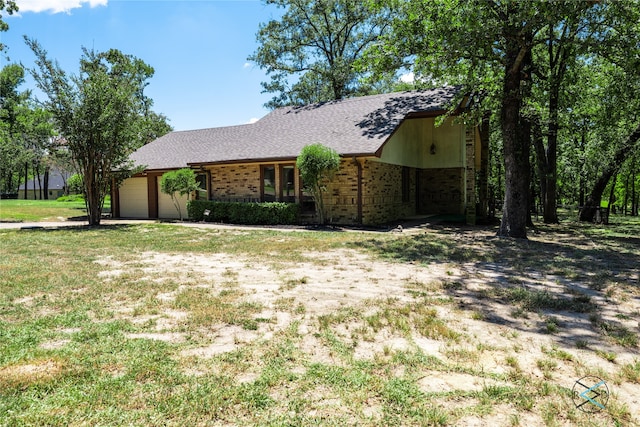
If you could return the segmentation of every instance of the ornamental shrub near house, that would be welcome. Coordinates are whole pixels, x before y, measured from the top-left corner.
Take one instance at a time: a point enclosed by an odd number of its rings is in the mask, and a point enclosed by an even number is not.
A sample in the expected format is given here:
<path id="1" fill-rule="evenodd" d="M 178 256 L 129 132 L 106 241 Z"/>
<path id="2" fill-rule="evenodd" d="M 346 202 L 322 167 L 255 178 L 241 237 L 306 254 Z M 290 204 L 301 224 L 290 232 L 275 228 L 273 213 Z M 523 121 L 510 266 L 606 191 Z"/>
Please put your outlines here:
<path id="1" fill-rule="evenodd" d="M 185 168 L 164 173 L 160 182 L 160 188 L 163 193 L 170 195 L 172 201 L 179 215 L 180 220 L 182 221 L 183 216 L 178 199 L 178 196 L 186 196 L 196 191 L 200 188 L 192 169 L 188 168 Z"/>
<path id="2" fill-rule="evenodd" d="M 331 179 L 340 166 L 340 157 L 337 151 L 329 147 L 318 143 L 304 146 L 299 156 L 297 157 L 296 164 L 300 172 L 300 176 L 305 186 L 310 193 L 314 201 L 320 224 L 325 224 L 325 216 L 324 200 L 321 194 L 326 191 L 325 183 Z"/>
<path id="3" fill-rule="evenodd" d="M 289 225 L 298 223 L 299 205 L 294 203 L 272 202 L 255 203 L 233 202 L 219 202 L 198 200 L 188 201 L 187 208 L 189 217 L 195 221 L 217 222 L 237 224 L 254 225 Z M 209 215 L 205 215 L 205 211 L 209 211 Z"/>

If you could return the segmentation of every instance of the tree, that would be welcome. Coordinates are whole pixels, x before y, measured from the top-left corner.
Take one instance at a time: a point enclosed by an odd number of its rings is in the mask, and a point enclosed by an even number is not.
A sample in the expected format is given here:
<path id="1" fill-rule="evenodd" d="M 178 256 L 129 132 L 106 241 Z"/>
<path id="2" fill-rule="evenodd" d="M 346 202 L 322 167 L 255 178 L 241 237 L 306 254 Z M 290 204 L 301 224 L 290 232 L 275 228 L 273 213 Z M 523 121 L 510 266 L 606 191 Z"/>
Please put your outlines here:
<path id="1" fill-rule="evenodd" d="M 3 192 L 12 193 L 18 188 L 21 174 L 24 178 L 25 188 L 30 175 L 42 182 L 40 172 L 44 172 L 44 186 L 40 185 L 40 198 L 47 198 L 48 158 L 50 151 L 50 144 L 51 138 L 54 134 L 50 114 L 32 101 L 30 90 L 21 91 L 17 90 L 24 82 L 24 68 L 18 64 L 8 64 L 0 70 L 0 127 L 4 128 L 0 136 L 0 178 Z"/>
<path id="2" fill-rule="evenodd" d="M 623 39 L 618 28 L 622 22 L 625 36 L 633 35 L 631 24 L 637 25 L 637 21 L 625 16 L 624 10 L 637 9 L 638 2 L 611 2 L 559 0 L 551 2 L 545 0 L 515 1 L 491 0 L 377 0 L 385 4 L 398 4 L 400 8 L 392 24 L 393 30 L 370 49 L 367 60 L 376 69 L 410 66 L 418 81 L 442 84 L 463 84 L 470 91 L 480 91 L 485 95 L 480 106 L 495 105 L 499 111 L 498 120 L 502 134 L 505 184 L 503 212 L 499 235 L 526 239 L 526 226 L 529 213 L 530 144 L 537 125 L 541 135 L 547 139 L 547 147 L 542 146 L 540 161 L 549 221 L 555 221 L 555 201 L 556 140 L 559 129 L 559 117 L 566 72 L 577 56 L 587 48 L 591 49 L 607 38 L 614 44 Z M 541 111 L 546 111 L 546 135 L 542 134 L 542 123 L 536 123 L 530 109 L 531 99 L 542 92 L 546 94 Z M 637 37 L 630 37 L 629 46 L 637 46 Z M 542 56 L 546 50 L 547 60 Z"/>
<path id="3" fill-rule="evenodd" d="M 320 223 L 324 225 L 325 219 L 324 204 L 322 194 L 326 189 L 325 184 L 339 168 L 340 162 L 340 156 L 335 150 L 318 143 L 305 146 L 297 158 L 296 164 L 299 170 L 304 187 L 308 189 L 316 205 L 316 211 Z"/>
<path id="4" fill-rule="evenodd" d="M 192 169 L 185 168 L 164 173 L 159 184 L 162 192 L 170 196 L 175 207 L 178 212 L 180 220 L 183 220 L 181 209 L 178 198 L 178 196 L 184 196 L 200 189 L 199 183 L 197 182 L 196 177 Z"/>
<path id="5" fill-rule="evenodd" d="M 38 199 L 48 199 L 48 188 L 49 158 L 52 139 L 54 135 L 53 125 L 51 121 L 51 114 L 45 109 L 32 105 L 23 105 L 18 118 L 18 126 L 19 132 L 17 136 L 21 141 L 27 157 L 25 164 L 25 189 L 27 180 L 29 166 L 31 166 L 33 178 L 33 189 L 35 195 L 36 185 L 36 179 L 38 182 L 39 194 Z M 44 171 L 44 182 L 42 184 L 41 175 Z M 28 198 L 25 191 L 25 199 Z"/>
<path id="6" fill-rule="evenodd" d="M 597 160 L 599 172 L 591 187 L 580 215 L 581 221 L 593 221 L 596 211 L 600 207 L 603 194 L 612 177 L 616 176 L 626 161 L 631 161 L 640 150 L 640 100 L 637 95 L 640 88 L 640 9 L 638 0 L 627 2 L 611 2 L 609 8 L 605 9 L 605 22 L 609 23 L 608 27 L 598 29 L 602 35 L 598 41 L 592 48 L 599 60 L 599 69 L 604 77 L 599 82 L 600 95 L 596 102 L 600 108 L 596 117 L 597 128 L 602 144 Z"/>
<path id="7" fill-rule="evenodd" d="M 595 217 L 596 211 L 600 206 L 603 194 L 610 180 L 618 172 L 625 161 L 632 156 L 632 153 L 640 151 L 640 124 L 620 143 L 611 160 L 605 163 L 600 174 L 593 185 L 585 204 L 580 214 L 580 221 L 592 221 Z"/>
<path id="8" fill-rule="evenodd" d="M 6 11 L 10 15 L 11 15 L 19 10 L 18 6 L 14 0 L 0 0 L 0 11 Z M 8 30 L 8 24 L 2 20 L 2 15 L 0 15 L 0 32 L 4 32 Z M 0 51 L 4 50 L 5 46 L 0 42 Z"/>
<path id="9" fill-rule="evenodd" d="M 393 32 L 384 42 L 376 45 L 373 57 L 375 67 L 398 66 L 398 60 L 390 63 L 388 58 L 398 56 L 411 63 L 416 78 L 438 83 L 463 84 L 471 90 L 484 92 L 486 103 L 493 103 L 498 106 L 503 148 L 505 179 L 503 214 L 499 235 L 525 239 L 529 202 L 529 179 L 530 124 L 522 115 L 523 98 L 530 89 L 532 50 L 536 36 L 546 24 L 552 8 L 543 1 L 520 2 L 491 0 L 413 0 L 401 3 L 402 9 L 393 22 Z M 559 8 L 561 2 L 555 2 L 553 8 Z"/>
<path id="10" fill-rule="evenodd" d="M 594 36 L 593 24 L 600 21 L 601 14 L 587 2 L 575 2 L 560 10 L 558 15 L 550 16 L 546 28 L 540 32 L 541 43 L 537 44 L 533 51 L 532 78 L 535 89 L 528 103 L 529 114 L 534 126 L 534 135 L 532 139 L 535 148 L 539 180 L 541 202 L 543 210 L 543 219 L 545 223 L 558 223 L 557 208 L 557 172 L 558 148 L 561 125 L 561 114 L 569 108 L 567 90 L 568 85 L 565 81 L 568 72 L 576 63 L 585 59 L 587 48 Z"/>
<path id="11" fill-rule="evenodd" d="M 374 12 L 367 3 L 359 0 L 265 0 L 266 4 L 286 9 L 280 20 L 273 20 L 261 25 L 257 34 L 257 40 L 260 46 L 248 59 L 254 62 L 271 77 L 270 82 L 262 82 L 264 92 L 277 94 L 266 106 L 273 108 L 288 105 L 302 105 L 344 98 L 358 94 L 366 94 L 374 88 L 362 80 L 365 74 L 357 70 L 354 65 L 365 49 L 377 40 L 388 28 L 389 12 Z"/>
<path id="12" fill-rule="evenodd" d="M 18 64 L 9 64 L 0 69 L 0 181 L 2 185 L 1 192 L 12 193 L 18 188 L 20 172 L 23 166 L 28 160 L 28 153 L 21 138 L 20 116 L 25 112 L 25 106 L 30 96 L 29 91 L 20 92 L 18 88 L 24 83 L 24 68 Z"/>
<path id="13" fill-rule="evenodd" d="M 149 140 L 149 108 L 153 102 L 143 94 L 148 81 L 154 74 L 153 68 L 138 58 L 113 49 L 101 53 L 85 49 L 80 60 L 80 70 L 78 75 L 68 75 L 58 64 L 47 57 L 47 53 L 36 41 L 25 37 L 26 42 L 35 54 L 37 68 L 31 71 L 37 85 L 48 97 L 45 106 L 52 113 L 55 124 L 66 141 L 77 170 L 83 177 L 89 225 L 100 225 L 104 200 L 113 182 L 117 184 L 132 173 L 132 166 L 128 158 L 131 153 Z"/>

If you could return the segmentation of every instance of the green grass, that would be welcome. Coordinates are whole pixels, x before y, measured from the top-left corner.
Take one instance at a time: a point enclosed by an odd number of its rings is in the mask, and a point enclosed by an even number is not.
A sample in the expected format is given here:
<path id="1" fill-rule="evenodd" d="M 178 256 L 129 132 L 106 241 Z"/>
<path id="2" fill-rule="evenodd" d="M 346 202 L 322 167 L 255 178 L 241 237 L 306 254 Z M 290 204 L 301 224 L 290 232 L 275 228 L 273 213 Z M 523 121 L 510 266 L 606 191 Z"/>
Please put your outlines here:
<path id="1" fill-rule="evenodd" d="M 600 292 L 592 289 L 590 280 L 602 281 L 604 277 L 585 274 L 584 288 L 602 296 L 611 287 L 619 294 L 636 291 L 622 275 L 637 269 L 638 248 L 626 232 L 639 234 L 640 226 L 625 224 L 621 233 L 597 233 L 573 224 L 561 230 L 572 240 L 551 242 L 465 238 L 465 230 L 433 230 L 424 236 L 399 233 L 295 232 L 195 229 L 166 224 L 125 225 L 48 230 L 0 230 L 0 425 L 268 425 L 464 425 L 467 417 L 486 418 L 502 410 L 513 425 L 524 424 L 534 415 L 549 424 L 632 425 L 631 413 L 612 396 L 610 411 L 592 417 L 574 409 L 565 379 L 584 368 L 580 362 L 590 355 L 612 369 L 617 381 L 631 387 L 640 383 L 640 363 L 620 363 L 622 351 L 599 352 L 571 342 L 565 316 L 591 317 L 589 343 L 611 343 L 638 352 L 632 329 L 616 322 L 639 320 L 633 313 L 603 321 L 599 300 L 583 294 L 524 286 L 530 271 L 553 270 L 563 280 L 564 265 L 594 273 L 614 258 L 618 271 Z M 349 249 L 369 254 L 372 258 L 390 260 L 389 271 L 418 263 L 425 271 L 444 262 L 451 278 L 436 281 L 407 276 L 405 292 L 341 306 L 321 315 L 301 304 L 301 296 L 310 286 L 323 287 L 315 282 L 313 266 L 326 267 L 329 261 L 314 256 Z M 270 305 L 250 283 L 243 283 L 243 271 L 266 265 L 283 274 L 270 285 L 280 295 Z M 510 276 L 504 282 L 482 281 L 486 291 L 481 294 L 467 285 L 471 277 L 458 272 L 459 263 L 478 263 Z M 530 342 L 517 340 L 519 331 L 528 339 L 534 333 L 549 343 L 531 365 L 519 357 L 532 351 Z M 238 263 L 209 275 L 190 260 L 216 260 L 221 254 Z M 152 271 L 144 261 L 158 255 L 159 262 L 182 254 L 185 261 L 163 274 Z M 489 309 L 494 302 L 529 313 L 512 324 Z M 474 388 L 434 389 L 435 380 L 474 378 Z M 506 329 L 513 337 L 509 348 L 496 346 L 485 333 L 493 328 Z M 228 329 L 234 332 L 228 348 L 219 352 L 212 343 Z M 358 287 L 374 286 L 385 278 L 360 279 Z M 376 343 L 380 349 L 365 357 L 359 351 Z M 154 334 L 173 334 L 174 340 L 153 339 Z M 285 273 L 302 262 L 306 270 Z M 489 362 L 495 360 L 503 370 L 492 370 Z M 472 330 L 466 323 L 482 325 Z"/>
<path id="2" fill-rule="evenodd" d="M 83 201 L 61 202 L 53 200 L 0 200 L 0 221 L 13 222 L 26 222 L 59 221 L 61 218 L 66 219 L 86 215 L 85 205 Z"/>

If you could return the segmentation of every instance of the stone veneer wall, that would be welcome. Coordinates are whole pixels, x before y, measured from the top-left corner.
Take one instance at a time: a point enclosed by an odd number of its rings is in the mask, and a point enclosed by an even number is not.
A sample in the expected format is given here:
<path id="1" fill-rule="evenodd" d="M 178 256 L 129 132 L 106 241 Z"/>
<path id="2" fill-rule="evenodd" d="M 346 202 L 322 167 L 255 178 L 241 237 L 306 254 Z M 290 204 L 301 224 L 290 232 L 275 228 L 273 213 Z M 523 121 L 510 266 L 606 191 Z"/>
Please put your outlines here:
<path id="1" fill-rule="evenodd" d="M 467 155 L 472 167 L 470 171 L 460 168 L 422 169 L 417 171 L 413 168 L 408 168 L 408 200 L 403 202 L 402 183 L 403 167 L 367 159 L 358 159 L 362 168 L 362 224 L 369 225 L 381 224 L 417 214 L 440 213 L 464 214 L 466 206 L 476 204 L 473 191 L 465 194 L 462 190 L 465 183 L 472 188 L 475 182 L 475 175 L 473 171 L 473 149 L 468 147 Z M 329 223 L 340 224 L 358 224 L 358 164 L 352 159 L 342 159 L 340 167 L 333 180 L 327 184 L 327 191 L 324 196 L 327 219 Z M 215 165 L 210 168 L 212 197 L 217 200 L 234 200 L 247 201 L 260 199 L 260 164 Z M 473 143 L 473 132 L 469 135 Z M 417 192 L 420 200 L 416 203 Z"/>
<path id="2" fill-rule="evenodd" d="M 211 177 L 211 197 L 215 200 L 234 200 L 245 201 L 254 200 L 259 201 L 261 196 L 260 187 L 260 164 L 238 164 L 236 165 L 223 165 L 210 167 Z"/>
<path id="3" fill-rule="evenodd" d="M 381 224 L 407 217 L 415 214 L 415 169 L 409 167 L 407 177 L 409 181 L 408 199 L 403 202 L 403 189 L 402 182 L 403 166 L 389 164 L 368 160 L 364 163 L 363 174 L 363 224 Z"/>
<path id="4" fill-rule="evenodd" d="M 362 170 L 362 224 L 373 225 L 385 223 L 415 214 L 415 169 L 409 168 L 408 176 L 409 182 L 408 201 L 402 202 L 402 166 L 383 163 L 366 159 L 359 159 Z M 342 159 L 339 170 L 327 187 L 324 199 L 327 213 L 326 218 L 330 223 L 341 224 L 358 224 L 358 164 L 352 159 Z"/>
<path id="5" fill-rule="evenodd" d="M 419 172 L 419 203 L 418 212 L 421 214 L 464 214 L 464 209 L 465 197 L 461 190 L 463 189 L 465 172 L 464 168 L 442 168 L 440 169 L 421 169 Z"/>
<path id="6" fill-rule="evenodd" d="M 324 195 L 323 199 L 325 204 L 326 218 L 329 223 L 340 224 L 356 224 L 358 221 L 358 167 L 353 159 L 342 159 L 338 171 L 327 185 L 327 191 Z"/>

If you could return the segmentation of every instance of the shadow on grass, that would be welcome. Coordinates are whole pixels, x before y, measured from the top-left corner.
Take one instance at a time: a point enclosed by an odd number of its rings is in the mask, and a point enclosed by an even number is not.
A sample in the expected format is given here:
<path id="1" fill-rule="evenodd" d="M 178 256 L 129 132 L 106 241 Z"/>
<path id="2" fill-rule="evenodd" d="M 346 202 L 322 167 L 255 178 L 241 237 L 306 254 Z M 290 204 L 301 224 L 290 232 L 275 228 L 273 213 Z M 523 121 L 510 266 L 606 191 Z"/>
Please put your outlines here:
<path id="1" fill-rule="evenodd" d="M 79 232 L 83 232 L 99 230 L 112 231 L 122 231 L 134 229 L 137 224 L 102 224 L 98 225 L 78 224 L 79 225 L 49 226 L 30 225 L 22 227 L 17 230 L 24 232 L 36 233 L 41 232 L 56 232 L 60 231 Z"/>
<path id="2" fill-rule="evenodd" d="M 619 319 L 610 315 L 618 309 L 618 303 L 612 299 L 613 292 L 620 290 L 628 291 L 639 305 L 640 238 L 607 234 L 594 237 L 590 230 L 568 226 L 542 227 L 527 240 L 497 238 L 494 229 L 441 224 L 432 226 L 422 234 L 403 236 L 397 239 L 367 239 L 360 244 L 385 258 L 414 263 L 452 263 L 463 273 L 443 285 L 443 289 L 462 309 L 470 311 L 485 321 L 529 332 L 534 328 L 539 332 L 554 334 L 557 340 L 571 347 L 606 337 L 610 342 L 637 350 L 638 338 L 621 313 Z M 609 315 L 603 317 L 605 309 Z"/>

